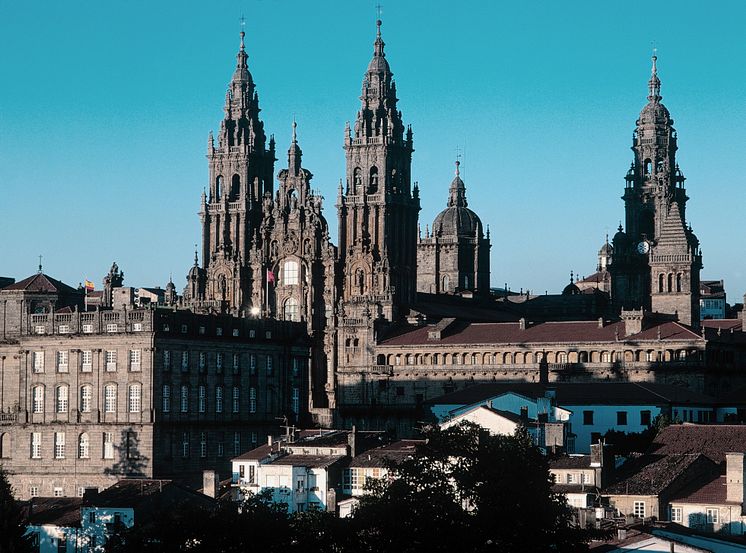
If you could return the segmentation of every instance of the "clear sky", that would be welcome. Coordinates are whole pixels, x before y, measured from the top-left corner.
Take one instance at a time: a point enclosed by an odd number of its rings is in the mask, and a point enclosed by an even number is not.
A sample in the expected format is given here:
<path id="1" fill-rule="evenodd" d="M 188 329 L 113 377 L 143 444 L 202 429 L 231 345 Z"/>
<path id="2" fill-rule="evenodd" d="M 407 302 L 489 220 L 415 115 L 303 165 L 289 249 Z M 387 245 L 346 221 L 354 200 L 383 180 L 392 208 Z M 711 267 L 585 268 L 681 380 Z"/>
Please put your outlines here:
<path id="1" fill-rule="evenodd" d="M 375 30 L 375 0 L 111 1 L 92 0 L 36 1 L 0 0 L 0 274 L 22 278 L 34 273 L 41 253 L 45 272 L 74 285 L 88 277 L 99 286 L 112 261 L 117 261 L 129 286 L 165 285 L 171 272 L 181 290 L 200 234 L 198 215 L 200 194 L 207 181 L 206 149 L 208 132 L 219 127 L 226 88 L 235 65 L 240 15 L 245 15 L 250 69 L 257 84 L 266 130 L 276 135 L 280 170 L 285 164 L 293 116 L 297 117 L 303 160 L 326 199 L 326 212 L 336 242 L 336 187 L 344 173 L 343 128 L 358 110 L 362 76 L 371 56 Z M 635 121 L 646 100 L 652 42 L 657 46 L 663 101 L 672 113 L 679 136 L 679 163 L 688 180 L 688 217 L 703 246 L 704 278 L 724 278 L 731 303 L 746 293 L 746 258 L 744 254 L 746 61 L 746 2 L 656 1 L 505 1 L 382 0 L 386 52 L 396 79 L 404 120 L 414 128 L 413 175 L 422 189 L 422 229 L 445 205 L 457 147 L 463 149 L 462 170 L 469 202 L 492 232 L 492 284 L 558 292 L 568 282 L 570 269 L 583 276 L 593 272 L 606 229 L 612 236 L 623 215 L 622 194 Z"/>

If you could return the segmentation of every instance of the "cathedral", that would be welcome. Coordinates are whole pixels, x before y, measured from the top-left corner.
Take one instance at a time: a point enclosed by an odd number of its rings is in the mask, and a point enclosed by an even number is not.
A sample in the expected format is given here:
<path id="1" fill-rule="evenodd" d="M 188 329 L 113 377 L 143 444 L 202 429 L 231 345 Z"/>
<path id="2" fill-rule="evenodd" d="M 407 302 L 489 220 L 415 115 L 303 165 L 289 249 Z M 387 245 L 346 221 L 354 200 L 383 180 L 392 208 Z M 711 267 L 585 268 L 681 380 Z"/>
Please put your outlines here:
<path id="1" fill-rule="evenodd" d="M 319 424 L 388 425 L 393 412 L 404 411 L 411 417 L 426 399 L 459 386 L 498 379 L 535 380 L 568 363 L 598 363 L 596 378 L 618 377 L 620 364 L 699 354 L 699 274 L 702 264 L 699 242 L 686 222 L 684 177 L 676 162 L 677 137 L 670 114 L 662 103 L 655 55 L 647 103 L 637 120 L 632 147 L 634 156 L 624 189 L 625 225 L 600 250 L 596 274 L 569 284 L 561 296 L 543 299 L 498 297 L 490 289 L 490 234 L 480 218 L 469 206 L 458 160 L 445 207 L 423 233 L 418 218 L 420 209 L 419 184 L 412 181 L 413 132 L 398 107 L 397 87 L 386 54 L 379 19 L 371 59 L 363 75 L 359 108 L 352 124 L 346 123 L 343 145 L 347 167 L 337 193 L 338 247 L 331 243 L 321 195 L 311 189 L 312 172 L 304 168 L 295 121 L 285 167 L 275 174 L 276 146 L 259 117 L 259 96 L 247 63 L 243 31 L 235 69 L 225 97 L 225 113 L 216 141 L 211 132 L 208 142 L 209 185 L 201 197 L 202 249 L 189 272 L 180 305 L 198 312 L 305 322 L 311 342 L 309 408 Z M 684 341 L 658 353 L 640 349 L 641 333 L 656 327 L 659 340 L 664 324 L 679 324 Z M 550 321 L 585 321 L 598 318 L 595 345 L 580 348 L 578 344 L 591 338 L 584 322 L 562 329 Z M 473 324 L 498 324 L 475 342 L 471 333 L 488 331 Z M 543 338 L 533 344 L 524 341 L 527 329 Z M 635 336 L 636 348 L 624 347 L 626 338 Z M 467 372 L 451 365 L 480 365 Z M 553 378 L 576 378 L 572 374 L 558 373 Z M 546 305 L 543 318 L 535 305 Z"/>

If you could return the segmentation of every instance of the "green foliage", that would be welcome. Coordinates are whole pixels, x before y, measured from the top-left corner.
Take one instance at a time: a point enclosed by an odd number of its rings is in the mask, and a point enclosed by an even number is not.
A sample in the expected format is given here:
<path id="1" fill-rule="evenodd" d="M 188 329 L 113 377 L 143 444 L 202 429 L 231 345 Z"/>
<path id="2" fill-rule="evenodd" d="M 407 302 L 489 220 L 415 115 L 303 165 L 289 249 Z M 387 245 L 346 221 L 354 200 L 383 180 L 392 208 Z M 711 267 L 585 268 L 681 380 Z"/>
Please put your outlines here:
<path id="1" fill-rule="evenodd" d="M 5 471 L 0 466 L 0 552 L 6 553 L 31 553 L 32 547 L 30 536 L 25 535 L 26 529 L 26 522 L 23 511 L 12 495 L 12 490 Z"/>

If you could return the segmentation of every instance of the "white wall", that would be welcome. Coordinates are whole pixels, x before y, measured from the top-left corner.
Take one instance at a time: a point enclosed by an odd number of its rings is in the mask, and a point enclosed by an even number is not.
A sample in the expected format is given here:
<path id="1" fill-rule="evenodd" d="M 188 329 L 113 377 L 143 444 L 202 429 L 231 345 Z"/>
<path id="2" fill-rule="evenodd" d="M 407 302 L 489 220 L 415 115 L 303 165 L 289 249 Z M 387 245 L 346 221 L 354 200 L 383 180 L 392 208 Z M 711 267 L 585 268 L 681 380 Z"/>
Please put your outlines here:
<path id="1" fill-rule="evenodd" d="M 604 434 L 610 430 L 632 433 L 642 432 L 649 426 L 640 424 L 642 411 L 650 411 L 651 422 L 660 414 L 661 410 L 658 406 L 651 405 L 562 405 L 573 413 L 570 417 L 571 431 L 576 434 L 575 445 L 575 453 L 590 454 L 591 437 L 592 433 Z M 627 412 L 627 425 L 617 425 L 617 413 L 622 411 Z M 584 424 L 584 411 L 593 411 L 593 424 L 589 425 Z"/>

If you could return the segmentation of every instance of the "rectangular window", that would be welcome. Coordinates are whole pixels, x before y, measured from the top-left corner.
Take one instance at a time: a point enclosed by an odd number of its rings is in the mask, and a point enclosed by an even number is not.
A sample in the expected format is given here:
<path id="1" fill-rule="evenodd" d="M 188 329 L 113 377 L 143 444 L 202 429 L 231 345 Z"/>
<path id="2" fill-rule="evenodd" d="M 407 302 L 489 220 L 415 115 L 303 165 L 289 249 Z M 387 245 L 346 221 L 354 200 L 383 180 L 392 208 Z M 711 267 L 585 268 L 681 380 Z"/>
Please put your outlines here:
<path id="1" fill-rule="evenodd" d="M 640 412 L 640 424 L 643 426 L 650 426 L 651 422 L 651 411 L 647 410 L 645 410 Z"/>
<path id="2" fill-rule="evenodd" d="M 223 335 L 223 331 L 222 327 L 217 327 L 216 330 L 216 334 L 217 336 L 221 336 Z"/>
<path id="3" fill-rule="evenodd" d="M 251 354 L 249 359 L 250 361 L 250 374 L 255 376 L 256 372 L 256 363 L 257 359 L 256 358 L 256 354 Z"/>
<path id="4" fill-rule="evenodd" d="M 142 323 L 134 323 L 133 326 L 133 331 L 136 332 L 141 332 L 143 328 Z"/>
<path id="5" fill-rule="evenodd" d="M 45 326 L 41 325 L 37 325 L 36 327 L 35 325 L 35 334 L 42 335 L 46 333 L 46 330 Z"/>
<path id="6" fill-rule="evenodd" d="M 37 486 L 31 486 L 29 489 L 29 493 L 30 497 L 38 497 L 39 495 L 39 487 Z"/>
<path id="7" fill-rule="evenodd" d="M 65 552 L 67 547 L 66 539 L 63 537 L 58 538 L 59 548 L 58 546 L 58 551 Z M 62 487 L 53 487 L 53 497 L 63 497 L 64 493 Z"/>
<path id="8" fill-rule="evenodd" d="M 257 406 L 256 397 L 256 388 L 252 387 L 251 386 L 249 393 L 249 412 L 252 413 L 256 413 Z"/>
<path id="9" fill-rule="evenodd" d="M 292 388 L 291 405 L 291 410 L 293 414 L 299 414 L 300 408 L 300 390 L 297 386 Z"/>
<path id="10" fill-rule="evenodd" d="M 134 349 L 129 351 L 130 371 L 141 371 L 141 361 L 142 353 L 140 349 Z"/>
<path id="11" fill-rule="evenodd" d="M 187 351 L 183 351 L 182 353 L 181 366 L 183 372 L 188 371 L 189 367 L 189 352 Z"/>
<path id="12" fill-rule="evenodd" d="M 671 507 L 671 522 L 680 523 L 684 522 L 683 521 L 683 509 L 680 507 Z"/>
<path id="13" fill-rule="evenodd" d="M 81 352 L 81 372 L 92 372 L 92 350 L 86 350 Z"/>
<path id="14" fill-rule="evenodd" d="M 589 410 L 585 410 L 587 411 L 583 411 L 583 424 L 586 425 L 592 425 L 595 423 L 593 422 L 594 416 L 594 412 Z"/>
<path id="15" fill-rule="evenodd" d="M 240 356 L 237 352 L 232 355 L 232 366 L 234 374 L 238 374 L 238 373 L 240 369 Z"/>
<path id="16" fill-rule="evenodd" d="M 622 425 L 627 425 L 627 412 L 625 411 L 621 411 L 617 412 L 617 425 L 624 426 Z"/>
<path id="17" fill-rule="evenodd" d="M 82 433 L 79 438 L 78 447 L 78 457 L 81 459 L 89 459 L 89 441 L 87 433 Z"/>
<path id="18" fill-rule="evenodd" d="M 163 369 L 166 370 L 170 370 L 171 368 L 171 351 L 167 350 L 163 350 Z"/>
<path id="19" fill-rule="evenodd" d="M 114 459 L 114 449 L 113 432 L 103 432 L 103 455 L 104 459 Z"/>
<path id="20" fill-rule="evenodd" d="M 204 372 L 207 362 L 207 356 L 205 352 L 200 352 L 199 355 L 199 367 L 200 371 Z"/>
<path id="21" fill-rule="evenodd" d="M 67 334 L 70 332 L 70 328 L 69 325 L 60 325 L 58 328 L 58 333 L 61 334 Z"/>
<path id="22" fill-rule="evenodd" d="M 295 378 L 296 377 L 300 374 L 300 361 L 298 358 L 294 357 L 292 360 L 292 374 Z"/>
<path id="23" fill-rule="evenodd" d="M 32 409 L 33 413 L 42 413 L 44 410 L 44 387 L 40 385 L 36 385 L 32 390 Z"/>
<path id="24" fill-rule="evenodd" d="M 223 359 L 226 355 L 222 353 L 218 353 L 216 354 L 215 355 L 215 368 L 219 373 L 223 372 Z"/>
<path id="25" fill-rule="evenodd" d="M 249 338 L 254 338 L 256 337 L 256 333 L 255 329 L 250 329 L 249 332 Z"/>
<path id="26" fill-rule="evenodd" d="M 67 385 L 61 385 L 56 388 L 56 413 L 67 413 L 69 404 L 69 390 Z"/>
<path id="27" fill-rule="evenodd" d="M 645 502 L 643 501 L 635 501 L 633 507 L 633 513 L 635 517 L 641 518 L 645 518 Z"/>
<path id="28" fill-rule="evenodd" d="M 591 478 L 589 474 L 584 472 L 580 474 L 581 479 L 580 480 L 582 484 L 590 484 L 591 482 Z"/>
<path id="29" fill-rule="evenodd" d="M 33 432 L 31 435 L 31 459 L 41 459 L 41 441 L 42 437 L 41 432 Z"/>
<path id="30" fill-rule="evenodd" d="M 68 372 L 69 363 L 68 365 L 69 355 L 68 351 L 58 351 L 56 355 L 57 367 L 57 371 L 65 373 Z"/>
<path id="31" fill-rule="evenodd" d="M 117 323 L 108 323 L 106 326 L 106 332 L 109 333 L 114 333 L 118 332 L 118 327 Z"/>
<path id="32" fill-rule="evenodd" d="M 189 433 L 187 432 L 183 432 L 182 435 L 182 457 L 185 458 L 189 457 L 190 450 L 189 437 Z"/>
<path id="33" fill-rule="evenodd" d="M 189 387 L 186 385 L 181 385 L 181 413 L 187 413 L 189 409 Z"/>
<path id="34" fill-rule="evenodd" d="M 207 436 L 206 432 L 201 432 L 200 437 L 200 457 L 202 458 L 206 458 L 207 456 Z"/>
<path id="35" fill-rule="evenodd" d="M 575 474 L 571 473 L 567 473 L 566 478 L 566 483 L 568 484 L 572 484 L 576 483 L 576 481 Z"/>
<path id="36" fill-rule="evenodd" d="M 240 389 L 237 387 L 233 387 L 232 404 L 232 413 L 238 413 L 240 408 Z"/>
<path id="37" fill-rule="evenodd" d="M 257 432 L 251 432 L 250 436 L 251 444 L 252 449 L 256 448 L 258 443 L 257 441 L 258 437 Z"/>
<path id="38" fill-rule="evenodd" d="M 266 361 L 266 370 L 268 375 L 272 375 L 273 367 L 273 359 L 271 356 L 267 356 Z"/>
<path id="39" fill-rule="evenodd" d="M 236 455 L 240 454 L 241 448 L 240 432 L 235 431 L 237 432 L 234 432 L 233 441 L 233 451 L 234 455 Z"/>
<path id="40" fill-rule="evenodd" d="M 83 324 L 82 326 L 82 330 L 84 334 L 88 334 L 93 333 L 93 325 L 91 324 Z"/>
<path id="41" fill-rule="evenodd" d="M 54 432 L 54 455 L 55 459 L 64 459 L 65 455 L 65 432 Z"/>
<path id="42" fill-rule="evenodd" d="M 223 413 L 223 386 L 216 386 L 215 393 L 216 394 L 215 401 L 215 413 Z"/>
<path id="43" fill-rule="evenodd" d="M 33 372 L 38 373 L 44 372 L 44 351 L 34 351 L 33 354 Z"/>
<path id="44" fill-rule="evenodd" d="M 128 405 L 130 413 L 137 413 L 141 412 L 141 384 L 132 384 L 129 388 L 129 400 Z"/>
<path id="45" fill-rule="evenodd" d="M 116 410 L 116 385 L 112 384 L 105 385 L 104 394 L 104 411 L 107 413 L 114 413 Z"/>
<path id="46" fill-rule="evenodd" d="M 206 330 L 205 326 L 199 326 L 198 330 L 198 334 L 203 335 L 204 335 Z"/>
<path id="47" fill-rule="evenodd" d="M 223 432 L 219 432 L 218 434 L 217 453 L 217 457 L 223 457 L 224 455 L 224 447 L 225 433 Z"/>
<path id="48" fill-rule="evenodd" d="M 205 385 L 199 385 L 198 392 L 198 409 L 199 413 L 205 413 L 206 407 L 206 389 Z"/>
<path id="49" fill-rule="evenodd" d="M 232 336 L 235 337 L 239 337 L 239 328 L 238 330 L 237 328 L 232 330 Z"/>
<path id="50" fill-rule="evenodd" d="M 114 349 L 114 351 L 106 351 L 105 354 L 106 367 L 106 371 L 113 372 L 111 371 L 116 371 L 117 367 L 117 353 Z"/>
<path id="51" fill-rule="evenodd" d="M 187 325 L 183 324 L 182 326 L 181 324 L 181 332 L 182 334 L 186 334 L 188 332 L 188 328 Z"/>
<path id="52" fill-rule="evenodd" d="M 163 385 L 162 402 L 162 409 L 164 413 L 170 413 L 171 395 L 171 389 L 170 385 L 166 384 Z"/>
<path id="53" fill-rule="evenodd" d="M 718 524 L 719 518 L 719 509 L 715 508 L 707 508 L 706 510 L 707 524 Z"/>
<path id="54" fill-rule="evenodd" d="M 80 408 L 82 412 L 87 413 L 91 411 L 92 405 L 92 387 L 87 385 L 86 385 L 81 388 L 80 399 Z"/>

